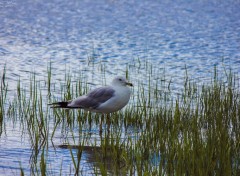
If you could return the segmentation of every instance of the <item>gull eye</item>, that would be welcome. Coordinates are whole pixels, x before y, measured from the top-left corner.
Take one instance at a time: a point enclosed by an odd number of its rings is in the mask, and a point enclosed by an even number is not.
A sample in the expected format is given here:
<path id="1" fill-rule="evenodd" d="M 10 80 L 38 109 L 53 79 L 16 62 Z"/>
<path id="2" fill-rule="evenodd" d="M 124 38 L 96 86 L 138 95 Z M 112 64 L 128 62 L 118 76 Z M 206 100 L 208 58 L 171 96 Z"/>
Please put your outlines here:
<path id="1" fill-rule="evenodd" d="M 121 77 L 120 79 L 119 77 L 119 81 L 122 81 Z"/>

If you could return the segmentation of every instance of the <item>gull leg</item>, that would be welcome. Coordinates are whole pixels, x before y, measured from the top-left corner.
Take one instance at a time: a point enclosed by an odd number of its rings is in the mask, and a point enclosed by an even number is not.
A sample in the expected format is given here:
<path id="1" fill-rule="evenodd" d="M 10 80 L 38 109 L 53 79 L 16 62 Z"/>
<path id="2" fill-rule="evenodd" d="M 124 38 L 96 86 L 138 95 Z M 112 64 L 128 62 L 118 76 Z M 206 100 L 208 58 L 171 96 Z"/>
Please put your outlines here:
<path id="1" fill-rule="evenodd" d="M 99 134 L 102 135 L 102 123 L 104 119 L 104 114 L 101 115 L 101 116 L 99 130 Z"/>
<path id="2" fill-rule="evenodd" d="M 108 134 L 110 131 L 110 116 L 111 115 L 107 114 L 107 128 Z"/>

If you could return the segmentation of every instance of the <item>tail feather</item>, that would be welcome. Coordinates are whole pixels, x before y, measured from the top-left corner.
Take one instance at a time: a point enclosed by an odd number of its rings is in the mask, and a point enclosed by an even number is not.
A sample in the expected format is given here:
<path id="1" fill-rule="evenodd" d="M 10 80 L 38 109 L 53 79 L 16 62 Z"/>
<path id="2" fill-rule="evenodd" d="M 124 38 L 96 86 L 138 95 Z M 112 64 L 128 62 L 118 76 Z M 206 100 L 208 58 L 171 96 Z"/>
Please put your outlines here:
<path id="1" fill-rule="evenodd" d="M 70 108 L 68 106 L 69 102 L 65 101 L 61 101 L 63 102 L 58 102 L 47 104 L 51 106 L 51 108 Z"/>

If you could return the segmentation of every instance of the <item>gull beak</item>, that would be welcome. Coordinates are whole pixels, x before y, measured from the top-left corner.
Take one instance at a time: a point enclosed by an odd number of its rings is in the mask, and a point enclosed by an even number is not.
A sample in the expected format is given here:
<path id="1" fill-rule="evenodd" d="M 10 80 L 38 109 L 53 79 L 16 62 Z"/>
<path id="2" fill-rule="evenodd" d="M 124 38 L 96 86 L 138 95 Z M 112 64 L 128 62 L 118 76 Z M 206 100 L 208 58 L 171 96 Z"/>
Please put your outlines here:
<path id="1" fill-rule="evenodd" d="M 129 82 L 126 82 L 126 85 L 133 87 L 133 84 Z"/>

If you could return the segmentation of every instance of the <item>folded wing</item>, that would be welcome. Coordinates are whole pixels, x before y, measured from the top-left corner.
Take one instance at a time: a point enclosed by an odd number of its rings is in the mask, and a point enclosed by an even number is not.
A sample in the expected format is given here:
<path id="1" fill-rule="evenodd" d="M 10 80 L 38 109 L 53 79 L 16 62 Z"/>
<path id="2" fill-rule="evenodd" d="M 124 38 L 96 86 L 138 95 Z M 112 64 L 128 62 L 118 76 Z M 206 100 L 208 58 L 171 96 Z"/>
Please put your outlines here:
<path id="1" fill-rule="evenodd" d="M 114 96 L 115 91 L 113 88 L 109 87 L 102 87 L 95 89 L 87 94 L 88 95 L 81 96 L 71 101 L 67 101 L 52 103 L 52 108 L 79 108 L 93 110 L 98 108 L 100 104 L 101 104 L 107 101 L 112 97 Z"/>

